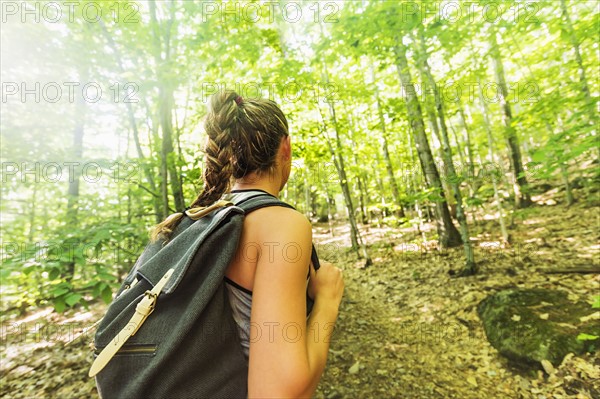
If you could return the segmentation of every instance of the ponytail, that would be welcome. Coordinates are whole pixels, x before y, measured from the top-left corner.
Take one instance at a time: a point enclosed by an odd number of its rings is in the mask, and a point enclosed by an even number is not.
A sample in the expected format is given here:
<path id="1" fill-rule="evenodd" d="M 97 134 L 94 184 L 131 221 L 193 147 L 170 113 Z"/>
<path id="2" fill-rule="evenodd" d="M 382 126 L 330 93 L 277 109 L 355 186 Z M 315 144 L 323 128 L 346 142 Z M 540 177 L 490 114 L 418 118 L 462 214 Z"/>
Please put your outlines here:
<path id="1" fill-rule="evenodd" d="M 225 90 L 213 95 L 210 100 L 204 126 L 208 137 L 204 148 L 205 164 L 203 174 L 204 188 L 188 209 L 194 207 L 207 207 L 219 200 L 222 196 L 230 191 L 232 180 L 240 178 L 253 171 L 268 171 L 274 166 L 278 148 L 282 138 L 288 135 L 288 125 L 285 117 L 275 102 L 264 99 L 244 99 L 232 90 Z M 168 240 L 169 236 L 183 217 L 184 213 L 180 212 L 171 215 L 152 229 L 150 236 L 152 242 L 162 237 Z"/>

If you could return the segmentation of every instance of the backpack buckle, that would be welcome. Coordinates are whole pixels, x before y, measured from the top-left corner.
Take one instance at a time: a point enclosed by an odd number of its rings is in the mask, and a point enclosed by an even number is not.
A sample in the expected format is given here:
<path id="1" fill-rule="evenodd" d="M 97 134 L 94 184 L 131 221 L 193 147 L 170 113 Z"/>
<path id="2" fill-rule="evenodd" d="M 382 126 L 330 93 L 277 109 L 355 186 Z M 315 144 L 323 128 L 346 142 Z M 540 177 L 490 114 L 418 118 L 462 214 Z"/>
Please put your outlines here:
<path id="1" fill-rule="evenodd" d="M 143 298 L 137 305 L 134 314 L 126 325 L 110 342 L 100 353 L 92 365 L 88 374 L 91 378 L 97 375 L 108 363 L 128 339 L 135 334 L 147 318 L 154 310 L 157 299 L 163 288 L 172 276 L 174 269 L 169 269 L 152 289 L 146 291 Z"/>
<path id="2" fill-rule="evenodd" d="M 131 336 L 135 335 L 135 334 L 139 329 L 149 315 L 154 311 L 156 303 L 157 297 L 158 295 L 149 290 L 147 290 L 144 295 L 144 298 L 140 301 L 136 307 L 136 313 L 138 313 L 142 316 L 135 328 L 131 334 Z"/>

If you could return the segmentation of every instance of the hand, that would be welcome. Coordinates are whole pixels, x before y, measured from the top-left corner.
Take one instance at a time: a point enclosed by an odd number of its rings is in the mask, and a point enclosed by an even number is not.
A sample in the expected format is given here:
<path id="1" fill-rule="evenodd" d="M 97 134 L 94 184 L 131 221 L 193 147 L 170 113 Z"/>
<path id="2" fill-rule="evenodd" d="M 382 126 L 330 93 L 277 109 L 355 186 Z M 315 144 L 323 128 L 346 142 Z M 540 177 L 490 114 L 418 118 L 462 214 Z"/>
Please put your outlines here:
<path id="1" fill-rule="evenodd" d="M 319 270 L 315 271 L 313 264 L 310 264 L 310 277 L 308 285 L 308 295 L 316 301 L 327 303 L 329 306 L 333 306 L 337 312 L 343 295 L 344 287 L 344 283 L 341 269 L 328 262 L 321 261 Z"/>

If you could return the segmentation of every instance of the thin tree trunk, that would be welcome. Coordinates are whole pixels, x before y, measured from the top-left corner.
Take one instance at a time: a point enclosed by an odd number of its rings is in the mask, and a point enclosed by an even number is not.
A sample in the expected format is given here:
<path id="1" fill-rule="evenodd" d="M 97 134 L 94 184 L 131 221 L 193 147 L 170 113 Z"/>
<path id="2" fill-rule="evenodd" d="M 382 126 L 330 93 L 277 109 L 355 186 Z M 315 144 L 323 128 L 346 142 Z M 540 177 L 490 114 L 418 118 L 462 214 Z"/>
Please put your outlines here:
<path id="1" fill-rule="evenodd" d="M 448 124 L 452 132 L 455 143 L 460 160 L 463 168 L 467 165 L 466 156 L 460 143 L 457 132 L 452 123 L 450 119 L 448 119 Z"/>
<path id="2" fill-rule="evenodd" d="M 29 227 L 27 236 L 30 243 L 35 242 L 34 237 L 36 222 L 36 211 L 38 202 L 37 193 L 38 184 L 32 184 L 32 193 L 29 211 Z"/>
<path id="3" fill-rule="evenodd" d="M 375 91 L 375 96 L 381 132 L 382 132 L 381 141 L 382 150 L 386 168 L 390 184 L 395 205 L 398 209 L 394 212 L 398 218 L 404 218 L 405 216 L 404 210 L 401 201 L 400 194 L 394 172 L 394 170 L 389 153 L 388 144 L 387 132 L 378 89 L 376 82 L 375 74 L 372 62 L 370 66 L 374 89 Z"/>
<path id="4" fill-rule="evenodd" d="M 447 119 L 448 123 L 451 131 L 452 131 L 455 143 L 460 160 L 461 164 L 460 175 L 465 181 L 467 185 L 469 191 L 468 198 L 472 198 L 475 194 L 475 190 L 473 188 L 474 181 L 472 172 L 466 160 L 466 149 L 464 153 L 459 139 L 458 134 L 452 123 L 450 119 Z M 465 214 L 471 207 L 467 204 L 465 204 Z"/>
<path id="5" fill-rule="evenodd" d="M 421 234 L 423 243 L 427 242 L 427 238 L 423 226 L 423 213 L 420 204 L 419 199 L 415 200 L 415 205 L 414 209 L 418 219 L 418 232 Z M 408 141 L 408 145 L 410 160 L 412 165 L 416 164 L 414 155 L 412 139 L 410 134 L 407 135 Z M 415 180 L 415 173 L 409 173 L 410 177 L 408 181 L 409 188 L 411 195 L 416 191 L 417 187 Z"/>
<path id="6" fill-rule="evenodd" d="M 67 231 L 71 231 L 77 229 L 79 221 L 78 218 L 78 210 L 80 190 L 81 165 L 76 165 L 73 169 L 73 176 L 70 176 L 67 195 L 66 223 L 65 227 Z M 83 155 L 83 141 L 85 125 L 86 106 L 85 99 L 81 96 L 77 96 L 75 103 L 75 126 L 73 131 L 72 152 L 73 159 L 77 160 L 77 162 L 81 162 Z M 72 255 L 65 263 L 64 278 L 68 281 L 72 281 L 75 274 L 75 260 Z M 82 81 L 86 81 L 86 76 L 80 76 Z"/>
<path id="7" fill-rule="evenodd" d="M 312 208 L 310 192 L 310 188 L 308 178 L 306 172 L 304 175 L 304 189 L 305 211 L 305 216 L 310 220 L 312 217 Z"/>
<path id="8" fill-rule="evenodd" d="M 366 212 L 365 198 L 366 198 L 364 185 L 363 180 L 360 175 L 360 172 L 357 178 L 359 194 L 359 205 L 361 217 L 361 223 L 364 224 L 368 224 L 369 222 Z M 356 163 L 357 159 L 355 159 Z"/>
<path id="9" fill-rule="evenodd" d="M 581 89 L 584 95 L 584 99 L 589 106 L 590 114 L 590 121 L 593 123 L 597 118 L 597 110 L 591 105 L 593 104 L 586 76 L 585 67 L 584 67 L 580 51 L 580 45 L 577 39 L 575 32 L 568 10 L 565 0 L 560 0 L 560 3 L 563 17 L 565 21 L 563 28 L 566 32 L 569 38 L 570 43 L 573 48 L 575 54 L 575 58 L 578 68 Z"/>
<path id="10" fill-rule="evenodd" d="M 354 161 L 357 168 L 360 168 L 359 171 L 357 174 L 357 182 L 359 194 L 359 206 L 361 218 L 361 224 L 368 224 L 369 222 L 366 211 L 366 207 L 365 202 L 367 197 L 365 185 L 363 177 L 362 169 L 359 162 L 356 152 L 354 154 Z"/>
<path id="11" fill-rule="evenodd" d="M 418 63 L 425 78 L 432 89 L 441 133 L 444 161 L 447 171 L 448 180 L 453 192 L 456 203 L 456 214 L 459 225 L 465 253 L 465 265 L 460 274 L 462 276 L 467 276 L 475 274 L 478 271 L 475 263 L 473 250 L 470 241 L 469 229 L 463 207 L 462 196 L 460 189 L 460 181 L 456 173 L 452 159 L 452 155 L 447 128 L 445 121 L 445 115 L 443 103 L 434 78 L 430 70 L 423 31 L 423 25 L 419 26 L 419 38 L 421 50 L 418 54 L 421 59 Z"/>
<path id="12" fill-rule="evenodd" d="M 162 140 L 160 153 L 161 161 L 160 173 L 161 179 L 161 193 L 163 201 L 163 214 L 170 214 L 168 191 L 168 186 L 170 181 L 171 190 L 174 198 L 175 210 L 180 212 L 185 209 L 185 202 L 183 196 L 183 192 L 174 157 L 172 116 L 173 105 L 174 101 L 173 96 L 173 89 L 169 86 L 169 82 L 161 82 L 159 85 L 158 104 L 158 118 L 162 133 Z M 148 2 L 150 13 L 150 25 L 153 37 L 152 41 L 154 58 L 158 69 L 170 62 L 171 36 L 171 31 L 175 15 L 174 2 L 169 2 L 169 19 L 166 20 L 165 25 L 164 32 L 157 18 L 156 5 L 156 0 L 152 0 Z"/>
<path id="13" fill-rule="evenodd" d="M 383 218 L 387 212 L 386 210 L 388 207 L 384 193 L 385 193 L 385 189 L 381 175 L 379 171 L 380 163 L 381 165 L 381 160 L 378 152 L 376 152 L 375 157 L 376 157 L 374 171 L 381 203 L 381 212 L 378 213 L 377 218 L 377 224 L 378 228 L 382 228 L 383 224 Z"/>
<path id="14" fill-rule="evenodd" d="M 434 107 L 426 97 L 425 102 L 425 106 L 427 117 L 429 123 L 430 129 L 434 134 L 435 138 L 439 144 L 438 151 L 438 160 L 436 164 L 441 168 L 440 176 L 443 190 L 446 194 L 451 192 L 451 188 L 449 184 L 449 172 L 446 163 L 444 162 L 445 156 L 443 152 L 443 148 L 439 125 L 436 116 Z M 449 202 L 450 210 L 453 204 Z"/>
<path id="15" fill-rule="evenodd" d="M 568 162 L 560 162 L 561 176 L 565 187 L 565 191 L 567 206 L 571 206 L 574 202 L 574 200 L 569 182 L 568 166 Z M 574 45 L 576 56 L 579 52 L 579 46 L 575 37 L 574 33 L 566 7 L 564 0 L 561 0 L 561 7 L 563 11 L 563 15 L 568 22 L 567 31 L 570 35 L 573 34 L 570 38 L 576 44 Z M 531 79 L 534 80 L 534 74 L 529 64 L 523 55 L 516 39 L 512 36 L 511 36 L 515 45 L 518 49 L 523 62 L 527 67 Z M 542 112 L 541 117 L 544 121 L 547 130 L 551 136 L 555 135 L 554 131 L 549 122 L 549 119 L 545 112 Z M 580 69 L 584 74 L 580 75 L 580 80 L 583 87 L 584 93 L 587 88 L 587 82 L 585 78 L 585 71 L 581 62 Z M 558 119 L 558 123 L 561 130 L 564 131 L 562 120 L 559 115 Z M 578 60 L 581 61 L 581 57 L 579 55 Z M 563 69 L 561 67 L 561 74 L 563 73 Z M 596 116 L 595 111 L 592 117 Z M 529 156 L 531 162 L 531 156 Z"/>
<path id="16" fill-rule="evenodd" d="M 395 45 L 396 64 L 401 83 L 405 92 L 408 117 L 412 130 L 417 151 L 422 169 L 429 187 L 433 188 L 437 197 L 435 201 L 436 207 L 436 221 L 440 245 L 442 248 L 460 246 L 462 242 L 460 234 L 452 222 L 439 174 L 434 161 L 424 127 L 420 104 L 417 98 L 408 66 L 408 62 L 406 56 L 406 48 L 400 37 L 396 37 L 396 47 Z"/>
<path id="17" fill-rule="evenodd" d="M 172 111 L 173 107 L 173 97 L 171 89 L 161 88 L 161 92 L 159 109 L 162 134 L 162 145 L 161 154 L 164 159 L 168 173 L 171 189 L 174 199 L 176 211 L 181 212 L 185 209 L 185 203 L 181 183 L 174 159 L 176 155 L 173 145 Z"/>
<path id="18" fill-rule="evenodd" d="M 334 104 L 330 101 L 328 102 L 331 115 L 333 128 L 334 127 L 336 148 L 334 149 L 328 137 L 326 132 L 324 132 L 327 142 L 330 151 L 339 177 L 342 190 L 351 227 L 351 238 L 352 246 L 365 260 L 365 266 L 371 265 L 372 261 L 361 238 L 356 221 L 351 195 L 349 188 L 342 151 L 342 147 L 338 128 Z"/>
<path id="19" fill-rule="evenodd" d="M 170 212 L 168 190 L 168 174 L 167 159 L 164 153 L 164 145 L 160 155 L 160 169 L 159 173 L 160 179 L 160 184 L 162 203 L 162 214 L 167 216 Z"/>
<path id="20" fill-rule="evenodd" d="M 429 85 L 424 74 L 423 69 L 421 64 L 422 60 L 418 59 L 417 61 L 419 74 L 421 78 L 421 83 L 422 89 L 425 113 L 427 116 L 429 126 L 434 138 L 439 144 L 437 157 L 442 161 L 437 163 L 442 169 L 440 174 L 441 176 L 442 187 L 444 192 L 449 193 L 451 189 L 448 183 L 448 171 L 444 160 L 445 156 L 443 152 L 442 137 L 441 139 L 440 128 L 436 115 L 435 106 L 429 96 L 424 95 L 426 91 L 426 88 L 429 89 Z M 414 37 L 411 38 L 416 42 Z"/>
<path id="21" fill-rule="evenodd" d="M 361 215 L 361 220 L 362 224 L 366 224 L 369 222 L 366 211 L 366 207 L 365 203 L 368 196 L 365 185 L 366 180 L 364 176 L 364 171 L 358 159 L 357 151 L 354 151 L 353 154 L 354 159 L 354 163 L 358 170 L 357 176 L 357 180 L 359 192 L 359 207 Z M 348 120 L 350 132 L 352 146 L 356 149 L 356 143 L 354 139 L 355 132 L 354 127 L 354 122 L 351 114 L 346 108 L 345 110 L 348 116 Z"/>
<path id="22" fill-rule="evenodd" d="M 469 128 L 467 123 L 462 106 L 459 101 L 458 106 L 458 112 L 463 126 L 463 130 L 464 134 L 463 137 L 465 144 L 465 151 L 468 157 L 468 166 L 467 164 L 469 178 L 472 182 L 471 187 L 473 196 L 476 193 L 479 187 L 479 182 L 474 178 L 475 172 L 475 163 L 473 153 L 473 147 L 471 143 L 471 136 Z M 467 107 L 467 113 L 469 110 Z"/>
<path id="23" fill-rule="evenodd" d="M 563 179 L 563 183 L 565 187 L 565 191 L 567 203 L 567 207 L 573 205 L 574 201 L 571 188 L 569 182 L 568 165 L 564 164 L 566 163 L 561 162 L 560 166 L 561 170 L 561 174 Z"/>
<path id="24" fill-rule="evenodd" d="M 145 177 L 150 187 L 150 191 L 152 192 L 152 201 L 156 223 L 160 222 L 168 215 L 164 214 L 161 214 L 160 196 L 158 194 L 152 170 L 145 161 L 145 157 L 139 139 L 139 133 L 132 105 L 130 101 L 124 101 L 127 111 L 129 123 L 132 131 L 137 154 L 140 161 L 141 167 Z M 109 45 L 114 52 L 118 68 L 121 73 L 125 72 L 122 62 L 122 56 L 112 36 L 108 32 L 102 18 L 99 21 L 103 34 Z"/>
<path id="25" fill-rule="evenodd" d="M 474 196 L 479 187 L 479 182 L 475 177 L 475 168 L 473 148 L 471 141 L 471 135 L 465 116 L 464 110 L 460 101 L 457 101 L 457 108 L 463 130 L 464 152 L 468 159 L 468 163 L 463 163 L 463 169 L 466 168 L 468 177 L 469 186 L 471 191 L 470 196 Z M 450 69 L 450 62 L 447 56 L 444 59 L 446 64 Z M 457 136 L 456 139 L 457 145 L 460 153 L 460 147 Z M 469 107 L 468 105 L 466 106 L 468 115 L 470 116 Z M 462 156 L 461 159 L 465 159 Z"/>
<path id="26" fill-rule="evenodd" d="M 528 190 L 528 184 L 524 172 L 522 161 L 521 151 L 517 134 L 513 125 L 511 108 L 508 99 L 508 91 L 505 79 L 504 70 L 499 48 L 496 37 L 496 29 L 490 24 L 489 34 L 491 47 L 490 52 L 494 68 L 495 77 L 499 88 L 500 100 L 502 111 L 502 118 L 509 154 L 513 175 L 513 186 L 515 198 L 515 206 L 518 208 L 524 208 L 532 205 L 531 199 Z"/>
<path id="27" fill-rule="evenodd" d="M 335 132 L 335 142 L 336 146 L 335 151 L 332 145 L 327 134 L 327 127 L 326 120 L 322 114 L 320 107 L 318 107 L 324 124 L 324 134 L 337 171 L 345 202 L 349 220 L 351 227 L 351 239 L 353 249 L 357 250 L 358 255 L 364 257 L 365 261 L 365 267 L 371 265 L 372 261 L 362 240 L 356 221 L 351 195 L 349 188 L 345 167 L 339 130 L 334 104 L 332 99 L 327 99 L 328 104 L 334 132 Z M 323 60 L 324 74 L 324 80 L 325 84 L 329 84 L 328 72 L 326 63 Z M 321 34 L 324 34 L 322 25 L 319 24 Z"/>
<path id="28" fill-rule="evenodd" d="M 479 97 L 481 110 L 484 120 L 484 124 L 486 131 L 488 142 L 488 155 L 492 164 L 494 161 L 493 145 L 494 145 L 492 136 L 491 125 L 487 108 L 483 95 L 481 85 L 478 78 Z M 496 202 L 499 215 L 499 220 L 502 236 L 505 242 L 509 243 L 510 239 L 504 218 L 502 205 L 498 189 L 496 170 L 492 170 L 492 182 L 495 202 Z"/>
<path id="29" fill-rule="evenodd" d="M 561 174 L 565 190 L 566 199 L 567 203 L 567 207 L 573 205 L 574 201 L 571 188 L 569 181 L 568 167 L 568 163 L 562 162 L 561 160 L 560 165 Z M 547 130 L 552 134 L 554 134 L 554 132 L 547 120 L 545 121 Z M 558 116 L 558 122 L 560 130 L 564 130 L 564 125 L 563 127 L 562 119 Z"/>
<path id="30" fill-rule="evenodd" d="M 325 190 L 327 203 L 327 213 L 328 223 L 330 231 L 331 237 L 335 236 L 334 232 L 333 219 L 333 215 L 331 207 L 332 205 L 332 201 L 327 182 L 324 186 L 325 186 Z"/>
<path id="31" fill-rule="evenodd" d="M 352 248 L 358 251 L 359 247 L 359 242 L 358 238 L 359 234 L 355 218 L 354 209 L 352 202 L 347 179 L 345 171 L 345 167 L 342 154 L 338 153 L 341 151 L 341 146 L 337 144 L 335 150 L 328 138 L 327 137 L 327 143 L 340 180 L 340 184 L 344 198 L 347 213 L 351 227 L 351 238 Z"/>

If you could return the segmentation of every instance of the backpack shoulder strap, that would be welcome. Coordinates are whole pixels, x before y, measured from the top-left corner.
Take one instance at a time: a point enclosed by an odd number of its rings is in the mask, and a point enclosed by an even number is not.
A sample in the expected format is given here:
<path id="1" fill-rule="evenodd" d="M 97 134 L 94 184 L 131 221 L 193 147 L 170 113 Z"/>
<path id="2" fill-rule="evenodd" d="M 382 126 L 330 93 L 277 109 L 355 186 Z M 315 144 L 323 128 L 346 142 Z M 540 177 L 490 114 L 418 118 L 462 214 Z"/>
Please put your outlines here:
<path id="1" fill-rule="evenodd" d="M 244 211 L 245 215 L 262 208 L 273 206 L 280 206 L 296 210 L 295 207 L 278 199 L 272 195 L 262 190 L 249 190 L 247 191 L 239 192 L 231 194 L 224 199 L 229 200 Z M 311 251 L 311 260 L 315 269 L 318 270 L 320 265 L 317 253 L 313 243 Z"/>
<path id="2" fill-rule="evenodd" d="M 246 215 L 254 211 L 265 207 L 274 206 L 279 206 L 294 209 L 296 208 L 291 205 L 282 201 L 268 193 L 260 191 L 248 191 L 246 192 L 234 193 L 231 200 L 235 205 L 243 210 Z"/>

